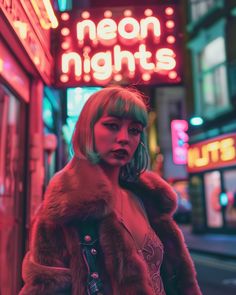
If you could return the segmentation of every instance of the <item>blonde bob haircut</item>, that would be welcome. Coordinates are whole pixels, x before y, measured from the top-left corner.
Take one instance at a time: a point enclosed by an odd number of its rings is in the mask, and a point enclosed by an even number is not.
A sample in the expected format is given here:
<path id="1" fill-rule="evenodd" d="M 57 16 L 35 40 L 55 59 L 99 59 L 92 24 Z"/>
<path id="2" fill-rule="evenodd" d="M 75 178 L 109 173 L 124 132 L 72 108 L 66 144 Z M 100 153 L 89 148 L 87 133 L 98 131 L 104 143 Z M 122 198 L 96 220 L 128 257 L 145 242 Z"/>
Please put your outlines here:
<path id="1" fill-rule="evenodd" d="M 137 90 L 133 88 L 126 88 L 119 86 L 109 86 L 93 94 L 87 101 L 82 110 L 79 118 L 76 124 L 72 140 L 72 145 L 75 156 L 80 159 L 86 159 L 94 164 L 98 164 L 100 161 L 100 155 L 95 151 L 94 136 L 94 126 L 104 113 L 110 116 L 113 116 L 132 119 L 141 123 L 145 128 L 147 125 L 148 117 L 147 106 L 144 96 Z M 120 176 L 123 180 L 130 181 L 134 181 L 140 174 L 146 170 L 149 162 L 149 157 L 147 151 L 145 131 L 142 131 L 140 138 L 140 143 L 135 152 L 132 161 L 121 168 Z"/>

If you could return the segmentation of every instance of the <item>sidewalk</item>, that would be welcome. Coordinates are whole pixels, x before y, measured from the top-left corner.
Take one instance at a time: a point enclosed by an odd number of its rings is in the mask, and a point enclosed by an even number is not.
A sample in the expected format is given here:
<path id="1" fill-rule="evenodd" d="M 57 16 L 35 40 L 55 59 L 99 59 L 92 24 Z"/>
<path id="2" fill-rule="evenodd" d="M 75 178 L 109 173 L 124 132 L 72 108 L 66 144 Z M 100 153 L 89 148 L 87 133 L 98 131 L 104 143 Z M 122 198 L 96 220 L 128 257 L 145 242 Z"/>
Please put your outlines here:
<path id="1" fill-rule="evenodd" d="M 226 257 L 236 259 L 236 235 L 211 234 L 193 234 L 191 231 L 191 226 L 187 225 L 179 225 L 184 235 L 185 239 L 185 241 L 190 251 L 198 252 Z"/>

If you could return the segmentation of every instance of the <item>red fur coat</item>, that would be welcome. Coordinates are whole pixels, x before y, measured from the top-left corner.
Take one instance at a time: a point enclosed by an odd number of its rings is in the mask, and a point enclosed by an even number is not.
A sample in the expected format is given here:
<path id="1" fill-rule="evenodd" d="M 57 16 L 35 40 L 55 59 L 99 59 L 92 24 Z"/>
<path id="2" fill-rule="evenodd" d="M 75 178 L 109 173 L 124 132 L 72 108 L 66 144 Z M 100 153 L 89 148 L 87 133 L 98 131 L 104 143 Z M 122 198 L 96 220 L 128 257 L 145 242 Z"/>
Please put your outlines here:
<path id="1" fill-rule="evenodd" d="M 104 264 L 105 272 L 112 280 L 113 295 L 149 295 L 153 294 L 150 284 L 150 279 L 145 270 L 144 263 L 133 246 L 132 241 L 114 214 L 114 201 L 115 197 L 109 180 L 98 165 L 91 165 L 88 161 L 73 160 L 61 171 L 54 176 L 48 187 L 42 207 L 37 215 L 33 226 L 29 252 L 25 256 L 23 264 L 23 277 L 25 284 L 19 295 L 46 295 L 61 294 L 86 295 L 86 267 L 82 256 L 76 226 L 81 220 L 92 218 L 99 222 L 99 242 L 105 258 Z M 151 225 L 161 240 L 164 246 L 164 254 L 162 272 L 165 288 L 174 275 L 176 278 L 176 290 L 178 295 L 200 295 L 201 293 L 197 283 L 195 270 L 181 232 L 172 218 L 173 213 L 176 207 L 176 195 L 168 184 L 154 173 L 150 172 L 145 172 L 138 183 L 126 185 L 126 188 L 132 191 L 141 198 Z"/>

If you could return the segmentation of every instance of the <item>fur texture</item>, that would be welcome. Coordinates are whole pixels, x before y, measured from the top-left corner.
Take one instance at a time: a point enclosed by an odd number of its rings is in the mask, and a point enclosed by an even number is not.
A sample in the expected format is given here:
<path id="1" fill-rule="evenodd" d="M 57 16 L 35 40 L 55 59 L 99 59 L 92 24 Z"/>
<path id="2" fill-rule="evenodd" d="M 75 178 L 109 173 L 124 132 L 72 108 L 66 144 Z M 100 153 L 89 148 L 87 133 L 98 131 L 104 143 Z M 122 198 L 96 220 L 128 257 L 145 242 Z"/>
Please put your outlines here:
<path id="1" fill-rule="evenodd" d="M 78 235 L 78 227 L 83 220 L 92 220 L 99 224 L 99 240 L 104 261 L 104 271 L 112 283 L 112 295 L 153 295 L 149 277 L 146 271 L 144 263 L 133 246 L 132 241 L 114 214 L 114 202 L 115 198 L 110 181 L 104 174 L 99 166 L 93 165 L 86 161 L 78 160 L 74 158 L 65 168 L 54 176 L 50 183 L 46 192 L 45 199 L 33 225 L 30 249 L 24 260 L 23 267 L 23 277 L 25 284 L 19 295 L 54 294 L 61 294 L 86 295 L 86 267 L 81 252 Z M 164 246 L 164 256 L 162 270 L 164 285 L 167 286 L 174 276 L 176 283 L 176 290 L 178 295 L 200 295 L 201 293 L 197 283 L 195 270 L 181 232 L 171 217 L 176 208 L 176 195 L 169 185 L 162 179 L 152 172 L 146 172 L 140 176 L 139 183 L 121 183 L 123 187 L 132 191 L 142 199 L 151 225 L 161 240 Z"/>

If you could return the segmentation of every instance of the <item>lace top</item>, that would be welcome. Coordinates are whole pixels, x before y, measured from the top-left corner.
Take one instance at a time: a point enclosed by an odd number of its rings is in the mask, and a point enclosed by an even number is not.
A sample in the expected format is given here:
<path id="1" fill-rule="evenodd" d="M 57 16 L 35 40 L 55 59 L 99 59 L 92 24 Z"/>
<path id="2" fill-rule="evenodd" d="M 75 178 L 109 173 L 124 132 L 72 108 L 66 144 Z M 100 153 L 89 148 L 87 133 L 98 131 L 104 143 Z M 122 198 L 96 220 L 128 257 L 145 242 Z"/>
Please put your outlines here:
<path id="1" fill-rule="evenodd" d="M 163 295 L 165 295 L 165 291 L 163 285 L 162 279 L 160 274 L 160 270 L 163 259 L 163 246 L 160 240 L 152 229 L 150 229 L 148 233 L 145 236 L 141 254 L 146 262 L 148 268 L 154 291 L 154 294 Z"/>
<path id="2" fill-rule="evenodd" d="M 153 290 L 153 294 L 158 295 L 166 295 L 163 284 L 160 272 L 161 265 L 163 260 L 163 255 L 164 249 L 161 241 L 153 230 L 150 225 L 144 209 L 142 205 L 140 200 L 134 195 L 130 196 L 123 197 L 122 202 L 123 210 L 119 210 L 119 206 L 117 206 L 116 214 L 124 228 L 128 231 L 130 235 L 133 240 L 139 254 L 141 255 L 147 266 L 147 269 L 149 273 L 152 284 Z"/>

